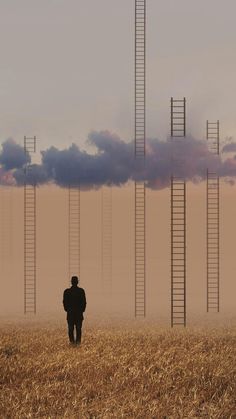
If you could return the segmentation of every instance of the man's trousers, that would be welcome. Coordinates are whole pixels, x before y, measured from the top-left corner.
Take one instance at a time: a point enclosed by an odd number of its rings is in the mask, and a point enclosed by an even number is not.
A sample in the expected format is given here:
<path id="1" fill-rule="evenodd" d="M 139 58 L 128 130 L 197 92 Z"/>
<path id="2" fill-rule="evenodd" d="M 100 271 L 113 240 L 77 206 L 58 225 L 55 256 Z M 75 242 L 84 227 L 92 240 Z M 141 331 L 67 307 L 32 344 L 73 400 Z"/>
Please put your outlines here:
<path id="1" fill-rule="evenodd" d="M 75 343 L 80 344 L 81 340 L 81 332 L 83 319 L 83 315 L 80 313 L 78 313 L 68 312 L 67 315 L 68 331 L 69 339 L 71 343 Z M 74 334 L 74 329 L 76 332 L 75 337 Z"/>

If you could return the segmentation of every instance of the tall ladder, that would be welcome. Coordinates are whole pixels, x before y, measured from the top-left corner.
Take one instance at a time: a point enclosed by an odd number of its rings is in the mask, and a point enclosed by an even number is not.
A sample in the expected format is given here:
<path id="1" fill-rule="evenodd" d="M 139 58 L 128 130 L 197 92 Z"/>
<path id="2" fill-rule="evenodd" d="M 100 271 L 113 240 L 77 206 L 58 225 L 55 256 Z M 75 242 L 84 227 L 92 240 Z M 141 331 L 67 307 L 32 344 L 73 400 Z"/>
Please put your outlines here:
<path id="1" fill-rule="evenodd" d="M 186 185 L 185 178 L 180 176 L 176 173 L 172 173 L 171 180 L 171 328 L 178 325 L 186 327 Z M 177 100 L 171 99 L 171 133 L 172 141 L 179 141 L 186 136 L 186 99 Z M 173 165 L 175 160 L 180 158 L 173 156 Z"/>
<path id="2" fill-rule="evenodd" d="M 145 136 L 146 138 L 145 128 L 146 88 L 145 77 L 146 79 L 146 40 L 146 0 L 135 0 L 135 156 L 136 160 L 141 160 L 141 164 L 145 165 Z M 145 183 L 136 181 L 135 184 L 135 317 L 145 317 L 146 313 L 146 275 L 145 224 Z"/>
<path id="3" fill-rule="evenodd" d="M 68 245 L 69 243 L 68 250 L 68 256 L 69 262 L 68 266 L 69 274 L 69 284 L 72 276 L 80 276 L 80 187 L 75 187 L 69 186 L 68 191 Z"/>
<path id="4" fill-rule="evenodd" d="M 1 204 L 0 209 L 0 214 L 1 218 L 0 222 L 1 238 L 1 269 L 3 275 L 9 274 L 9 269 L 12 265 L 11 263 L 12 257 L 12 235 L 13 231 L 12 224 L 12 204 L 13 206 L 12 197 L 12 187 L 3 185 L 5 186 L 1 186 L 0 193 Z"/>
<path id="5" fill-rule="evenodd" d="M 102 217 L 101 222 L 102 232 L 102 243 L 101 250 L 102 252 L 101 257 L 102 279 L 103 292 L 106 296 L 110 296 L 112 292 L 112 187 L 103 186 L 101 191 L 102 197 Z"/>
<path id="6" fill-rule="evenodd" d="M 25 170 L 24 195 L 24 313 L 26 314 L 31 313 L 36 314 L 36 185 L 30 181 L 30 177 L 31 165 L 26 163 Z M 31 155 L 36 152 L 36 137 L 28 137 L 24 136 L 24 149 L 25 153 Z"/>
<path id="7" fill-rule="evenodd" d="M 220 260 L 219 225 L 219 177 L 216 172 L 207 170 L 207 312 L 213 311 L 214 312 L 219 312 L 219 293 L 220 271 Z M 215 122 L 211 122 L 207 121 L 206 128 L 206 134 L 209 151 L 216 155 L 219 155 L 219 121 Z"/>

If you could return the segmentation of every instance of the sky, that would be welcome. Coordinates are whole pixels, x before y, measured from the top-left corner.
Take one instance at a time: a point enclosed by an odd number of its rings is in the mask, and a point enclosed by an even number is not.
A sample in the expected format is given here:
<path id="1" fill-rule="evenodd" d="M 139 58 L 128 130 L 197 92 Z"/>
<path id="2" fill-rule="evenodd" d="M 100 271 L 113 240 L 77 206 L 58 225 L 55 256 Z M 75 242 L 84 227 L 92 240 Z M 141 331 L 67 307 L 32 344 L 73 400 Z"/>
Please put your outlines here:
<path id="1" fill-rule="evenodd" d="M 23 135 L 36 135 L 38 139 L 38 149 L 44 149 L 50 146 L 65 147 L 74 142 L 83 147 L 91 130 L 108 130 L 119 135 L 124 141 L 132 141 L 134 134 L 134 0 L 0 0 L 0 49 L 1 53 L 0 74 L 0 142 L 10 137 L 23 144 Z M 147 0 L 147 136 L 165 140 L 169 134 L 170 124 L 170 97 L 181 98 L 185 96 L 187 100 L 187 132 L 197 138 L 205 138 L 206 119 L 220 121 L 221 141 L 228 137 L 236 137 L 234 85 L 236 70 L 235 42 L 236 30 L 235 22 L 236 4 L 234 0 L 200 0 L 196 2 L 187 0 Z"/>
<path id="2" fill-rule="evenodd" d="M 86 291 L 88 304 L 86 312 L 86 319 L 99 312 L 113 312 L 133 318 L 134 314 L 134 185 L 126 185 L 124 188 L 112 188 L 112 297 L 109 302 L 104 299 L 101 263 L 101 226 L 102 196 L 100 190 L 81 193 L 80 272 L 81 285 Z M 224 318 L 228 320 L 235 316 L 236 272 L 235 243 L 236 229 L 235 217 L 236 197 L 236 186 L 227 185 L 221 189 L 220 218 L 220 315 L 213 313 L 206 315 L 206 184 L 194 185 L 190 183 L 187 187 L 187 319 L 188 325 L 192 323 L 191 314 L 202 317 L 205 327 L 210 320 L 214 320 L 216 325 Z M 37 315 L 50 312 L 63 314 L 62 295 L 65 288 L 69 285 L 68 267 L 68 191 L 54 186 L 42 186 L 37 189 Z M 146 201 L 146 274 L 147 298 L 147 316 L 154 315 L 158 325 L 162 316 L 169 326 L 170 323 L 170 280 L 171 276 L 170 265 L 171 256 L 170 237 L 170 191 L 166 188 L 157 192 L 147 188 Z M 0 242 L 0 269 L 1 279 L 0 306 L 0 319 L 4 315 L 23 314 L 24 257 L 23 235 L 24 197 L 22 188 L 0 188 L 0 231 L 2 240 Z"/>

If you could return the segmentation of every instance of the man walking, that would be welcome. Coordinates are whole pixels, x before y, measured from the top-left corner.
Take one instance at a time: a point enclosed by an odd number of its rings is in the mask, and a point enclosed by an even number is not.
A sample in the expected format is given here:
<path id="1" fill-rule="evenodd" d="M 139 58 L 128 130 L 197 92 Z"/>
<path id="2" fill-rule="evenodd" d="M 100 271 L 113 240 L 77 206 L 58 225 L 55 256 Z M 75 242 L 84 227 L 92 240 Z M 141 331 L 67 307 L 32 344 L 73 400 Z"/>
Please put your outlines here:
<path id="1" fill-rule="evenodd" d="M 79 345 L 81 341 L 81 331 L 83 319 L 84 319 L 83 314 L 86 308 L 86 298 L 84 289 L 77 286 L 79 281 L 77 276 L 72 276 L 71 281 L 72 286 L 64 291 L 63 300 L 63 304 L 64 308 L 67 313 L 68 331 L 69 339 L 71 343 L 75 343 Z M 74 327 L 76 330 L 76 337 L 74 337 Z"/>

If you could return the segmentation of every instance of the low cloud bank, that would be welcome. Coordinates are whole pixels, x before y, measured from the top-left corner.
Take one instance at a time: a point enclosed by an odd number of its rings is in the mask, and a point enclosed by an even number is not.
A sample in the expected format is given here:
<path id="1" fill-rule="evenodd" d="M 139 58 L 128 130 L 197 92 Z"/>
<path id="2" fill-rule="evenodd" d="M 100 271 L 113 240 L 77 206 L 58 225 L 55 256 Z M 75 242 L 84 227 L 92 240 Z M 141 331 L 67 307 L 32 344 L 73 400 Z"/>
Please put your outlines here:
<path id="1" fill-rule="evenodd" d="M 0 164 L 5 171 L 9 171 L 9 170 L 23 167 L 25 164 L 30 162 L 30 158 L 29 154 L 25 153 L 24 148 L 21 146 L 15 143 L 13 139 L 9 139 L 2 143 L 2 150 L 0 154 Z"/>
<path id="2" fill-rule="evenodd" d="M 95 149 L 93 155 L 81 149 L 74 143 L 66 149 L 60 150 L 55 147 L 51 147 L 41 152 L 41 164 L 30 164 L 30 156 L 25 154 L 24 149 L 12 140 L 8 140 L 3 143 L 0 155 L 0 183 L 5 184 L 23 185 L 25 183 L 39 185 L 53 183 L 62 187 L 75 186 L 79 185 L 84 189 L 98 188 L 103 185 L 112 185 L 121 186 L 131 180 L 146 181 L 148 188 L 159 189 L 169 186 L 171 173 L 185 177 L 186 181 L 199 182 L 206 178 L 207 169 L 216 172 L 221 177 L 230 178 L 230 183 L 234 183 L 236 175 L 236 156 L 223 159 L 209 152 L 207 142 L 190 137 L 178 139 L 168 139 L 164 142 L 157 139 L 147 139 L 145 163 L 142 159 L 134 159 L 134 142 L 127 143 L 121 140 L 118 136 L 107 131 L 89 133 L 88 142 Z M 236 151 L 236 143 L 233 142 L 224 146 L 223 153 Z M 27 170 L 24 169 L 27 163 Z"/>

